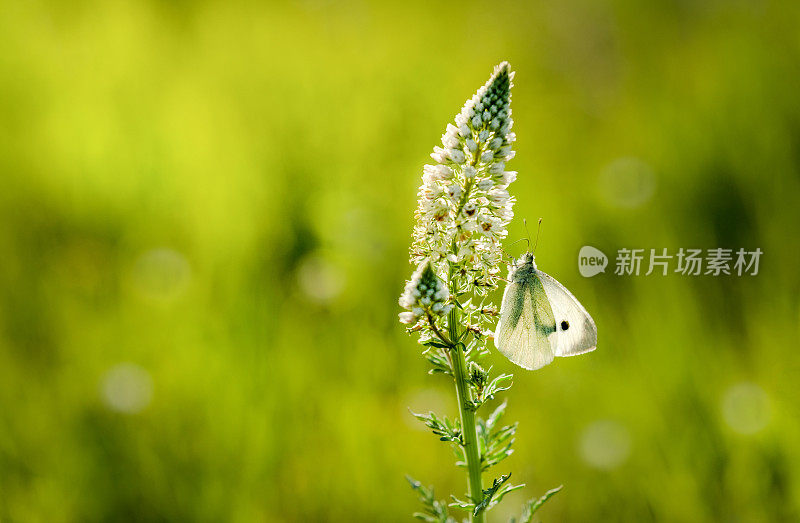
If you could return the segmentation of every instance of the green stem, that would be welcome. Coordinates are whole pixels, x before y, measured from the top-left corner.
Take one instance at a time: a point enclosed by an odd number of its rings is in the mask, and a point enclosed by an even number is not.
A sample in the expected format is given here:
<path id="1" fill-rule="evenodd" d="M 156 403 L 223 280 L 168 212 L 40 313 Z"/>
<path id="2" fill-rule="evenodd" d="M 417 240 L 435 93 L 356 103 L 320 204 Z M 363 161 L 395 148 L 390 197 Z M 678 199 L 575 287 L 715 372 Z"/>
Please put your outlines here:
<path id="1" fill-rule="evenodd" d="M 467 381 L 467 371 L 463 344 L 455 343 L 451 350 L 455 384 L 460 413 L 463 441 L 463 446 L 469 474 L 469 496 L 475 504 L 480 503 L 483 495 L 482 490 L 481 467 L 474 411 L 470 407 L 471 396 Z M 449 314 L 448 324 L 450 339 L 454 341 L 459 339 L 458 326 L 458 309 L 454 307 Z M 473 523 L 485 523 L 484 513 L 472 517 Z"/>

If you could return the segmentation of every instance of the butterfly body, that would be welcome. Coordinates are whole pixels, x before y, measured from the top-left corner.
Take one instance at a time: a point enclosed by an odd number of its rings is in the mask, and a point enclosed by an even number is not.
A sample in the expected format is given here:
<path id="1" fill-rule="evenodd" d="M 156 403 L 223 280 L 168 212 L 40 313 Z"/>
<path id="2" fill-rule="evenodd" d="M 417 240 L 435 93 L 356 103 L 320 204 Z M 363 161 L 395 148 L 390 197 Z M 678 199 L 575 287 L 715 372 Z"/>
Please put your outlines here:
<path id="1" fill-rule="evenodd" d="M 497 349 L 516 364 L 530 370 L 536 370 L 552 362 L 555 356 L 563 357 L 577 355 L 596 349 L 597 333 L 595 323 L 580 303 L 564 286 L 536 267 L 533 255 L 528 252 L 511 271 L 510 280 L 504 292 L 500 315 L 495 335 Z"/>

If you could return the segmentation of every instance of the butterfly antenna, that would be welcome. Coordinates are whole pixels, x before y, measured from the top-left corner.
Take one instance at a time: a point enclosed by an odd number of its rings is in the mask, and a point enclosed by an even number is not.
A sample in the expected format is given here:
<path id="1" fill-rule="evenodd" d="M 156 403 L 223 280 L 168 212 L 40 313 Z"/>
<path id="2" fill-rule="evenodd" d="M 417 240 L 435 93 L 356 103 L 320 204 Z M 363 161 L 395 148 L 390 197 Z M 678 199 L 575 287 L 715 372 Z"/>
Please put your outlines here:
<path id="1" fill-rule="evenodd" d="M 540 217 L 538 221 L 537 234 L 536 239 L 534 245 L 533 254 L 535 254 L 536 249 L 538 245 L 538 241 L 541 229 L 542 218 Z M 527 227 L 526 225 L 526 229 L 527 231 Z"/>
<path id="2" fill-rule="evenodd" d="M 531 244 L 529 231 L 527 225 L 527 220 L 523 218 L 523 222 L 526 233 L 526 238 L 528 245 L 528 250 L 530 253 L 530 248 Z"/>

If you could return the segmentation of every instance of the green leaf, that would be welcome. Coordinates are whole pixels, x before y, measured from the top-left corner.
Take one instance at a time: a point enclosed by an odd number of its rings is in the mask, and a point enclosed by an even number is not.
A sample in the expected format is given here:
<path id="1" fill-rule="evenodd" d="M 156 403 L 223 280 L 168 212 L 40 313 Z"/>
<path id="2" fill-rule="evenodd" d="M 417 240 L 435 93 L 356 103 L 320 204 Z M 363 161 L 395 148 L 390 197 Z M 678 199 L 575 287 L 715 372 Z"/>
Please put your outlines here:
<path id="1" fill-rule="evenodd" d="M 497 421 L 502 417 L 505 411 L 507 405 L 507 401 L 503 401 L 493 412 L 486 421 L 486 426 L 488 430 L 492 430 Z"/>
<path id="2" fill-rule="evenodd" d="M 433 433 L 439 437 L 440 441 L 451 441 L 463 446 L 462 432 L 459 421 L 451 421 L 446 417 L 438 418 L 435 413 L 431 412 L 427 415 L 415 413 L 409 409 L 412 415 L 429 427 Z"/>
<path id="3" fill-rule="evenodd" d="M 511 473 L 497 477 L 490 488 L 483 490 L 483 497 L 480 503 L 474 506 L 473 516 L 477 516 L 481 513 L 490 509 L 502 500 L 503 497 L 510 492 L 524 487 L 524 484 L 518 485 L 507 485 L 503 486 L 510 477 Z"/>
<path id="4" fill-rule="evenodd" d="M 469 501 L 462 500 L 451 494 L 451 498 L 453 501 L 448 506 L 458 508 L 464 510 L 471 511 L 475 508 L 475 504 Z"/>
<path id="5" fill-rule="evenodd" d="M 436 348 L 430 348 L 424 352 L 426 358 L 430 363 L 433 368 L 429 370 L 430 375 L 439 373 L 447 375 L 453 375 L 452 367 L 450 361 L 442 351 L 443 347 L 433 346 Z"/>
<path id="6" fill-rule="evenodd" d="M 507 374 L 503 374 L 489 381 L 489 375 L 490 369 L 484 372 L 476 362 L 470 362 L 470 378 L 469 382 L 473 392 L 474 399 L 471 405 L 472 410 L 476 410 L 484 404 L 493 399 L 497 393 L 510 389 L 512 384 L 513 375 Z"/>
<path id="7" fill-rule="evenodd" d="M 405 476 L 411 487 L 419 494 L 419 499 L 425 507 L 425 512 L 415 512 L 412 517 L 431 523 L 457 523 L 454 519 L 448 515 L 447 507 L 445 503 L 435 499 L 434 491 L 432 487 L 426 487 L 409 476 Z"/>
<path id="8" fill-rule="evenodd" d="M 537 499 L 532 499 L 527 502 L 524 508 L 520 521 L 520 523 L 530 523 L 536 511 L 549 499 L 563 488 L 563 484 L 546 492 L 544 495 Z"/>
<path id="9" fill-rule="evenodd" d="M 500 502 L 505 496 L 507 494 L 511 492 L 525 487 L 525 484 L 514 485 L 508 484 L 500 489 L 497 493 L 488 508 L 490 508 Z"/>
<path id="10" fill-rule="evenodd" d="M 443 342 L 439 340 L 435 339 L 431 339 L 424 342 L 423 345 L 436 347 L 438 348 L 449 349 L 449 346 Z"/>
<path id="11" fill-rule="evenodd" d="M 517 428 L 517 423 L 499 428 L 495 430 L 495 427 L 505 412 L 506 402 L 502 402 L 495 410 L 485 421 L 481 419 L 477 419 L 477 430 L 482 470 L 486 470 L 495 465 L 509 456 L 513 453 L 512 447 L 515 440 L 515 435 Z"/>

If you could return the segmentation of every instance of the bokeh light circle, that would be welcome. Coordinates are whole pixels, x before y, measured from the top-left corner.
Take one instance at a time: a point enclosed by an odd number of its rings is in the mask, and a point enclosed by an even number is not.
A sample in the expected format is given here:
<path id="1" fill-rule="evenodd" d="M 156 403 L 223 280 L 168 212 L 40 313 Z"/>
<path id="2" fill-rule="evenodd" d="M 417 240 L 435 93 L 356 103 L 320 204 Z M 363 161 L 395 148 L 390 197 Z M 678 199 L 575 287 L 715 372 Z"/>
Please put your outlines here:
<path id="1" fill-rule="evenodd" d="M 581 457 L 589 465 L 598 469 L 608 470 L 616 468 L 625 462 L 630 454 L 631 440 L 628 429 L 621 424 L 611 420 L 599 420 L 590 424 L 584 429 L 580 438 L 579 447 Z"/>
<path id="2" fill-rule="evenodd" d="M 623 157 L 612 162 L 602 170 L 598 178 L 599 190 L 601 196 L 605 202 L 613 206 L 623 208 L 634 208 L 642 206 L 653 197 L 656 187 L 656 177 L 651 167 L 641 159 L 630 157 Z"/>
<path id="3" fill-rule="evenodd" d="M 150 374 L 139 365 L 131 363 L 120 363 L 110 368 L 102 378 L 101 389 L 101 395 L 104 402 L 111 410 L 128 414 L 135 414 L 146 408 L 151 403 L 153 392 L 153 383 Z"/>
<path id="4" fill-rule="evenodd" d="M 724 394 L 721 407 L 723 417 L 727 425 L 737 433 L 749 435 L 759 432 L 768 425 L 770 418 L 770 412 L 769 397 L 761 387 L 753 383 L 743 382 L 730 387 Z"/>

